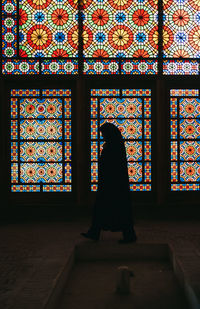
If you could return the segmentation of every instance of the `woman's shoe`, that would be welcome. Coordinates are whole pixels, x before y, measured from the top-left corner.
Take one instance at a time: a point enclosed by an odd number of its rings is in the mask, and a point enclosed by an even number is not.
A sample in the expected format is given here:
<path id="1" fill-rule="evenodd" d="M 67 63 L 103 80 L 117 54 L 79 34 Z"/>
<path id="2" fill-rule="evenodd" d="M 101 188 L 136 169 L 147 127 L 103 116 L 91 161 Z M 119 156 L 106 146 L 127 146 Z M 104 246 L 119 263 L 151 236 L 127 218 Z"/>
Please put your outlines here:
<path id="1" fill-rule="evenodd" d="M 89 233 L 83 233 L 85 232 L 79 234 L 88 239 L 90 239 L 96 241 L 100 240 L 99 239 L 99 238 Z"/>

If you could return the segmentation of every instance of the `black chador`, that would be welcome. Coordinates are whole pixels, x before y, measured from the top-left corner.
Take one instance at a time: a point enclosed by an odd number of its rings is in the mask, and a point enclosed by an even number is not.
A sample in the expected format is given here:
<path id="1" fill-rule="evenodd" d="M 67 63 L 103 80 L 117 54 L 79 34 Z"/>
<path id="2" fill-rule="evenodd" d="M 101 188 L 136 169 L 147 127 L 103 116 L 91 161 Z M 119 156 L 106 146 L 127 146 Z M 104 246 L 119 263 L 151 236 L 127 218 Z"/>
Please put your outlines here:
<path id="1" fill-rule="evenodd" d="M 123 243 L 136 241 L 136 235 L 133 226 L 133 221 L 128 174 L 126 154 L 125 148 L 121 133 L 117 127 L 110 123 L 106 123 L 101 126 L 100 130 L 105 141 L 101 155 L 99 159 L 98 170 L 98 188 L 96 201 L 94 205 L 93 212 L 92 223 L 90 228 L 87 233 L 81 233 L 84 237 L 96 240 L 99 239 L 101 229 L 103 230 L 118 231 L 122 231 L 123 235 L 123 239 L 118 242 Z"/>

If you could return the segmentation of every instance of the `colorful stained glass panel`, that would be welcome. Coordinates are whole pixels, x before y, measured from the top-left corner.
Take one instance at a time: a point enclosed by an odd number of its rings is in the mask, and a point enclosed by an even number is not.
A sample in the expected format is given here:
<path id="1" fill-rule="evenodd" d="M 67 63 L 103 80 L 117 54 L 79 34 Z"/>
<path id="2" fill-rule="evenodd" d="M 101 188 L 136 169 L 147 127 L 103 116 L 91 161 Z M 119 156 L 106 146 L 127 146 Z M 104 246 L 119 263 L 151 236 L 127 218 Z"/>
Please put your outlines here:
<path id="1" fill-rule="evenodd" d="M 98 181 L 98 163 L 96 162 L 92 162 L 91 165 L 91 182 L 93 183 Z"/>
<path id="2" fill-rule="evenodd" d="M 122 89 L 122 96 L 134 96 L 132 97 L 137 96 L 141 97 L 146 96 L 151 96 L 151 89 Z"/>
<path id="3" fill-rule="evenodd" d="M 122 60 L 121 65 L 121 74 L 125 74 L 144 75 L 142 74 L 149 75 L 154 75 L 158 73 L 158 62 L 154 60 Z"/>
<path id="4" fill-rule="evenodd" d="M 20 181 L 23 183 L 31 183 L 29 182 L 37 183 L 62 182 L 62 164 L 56 163 L 21 163 L 20 166 Z"/>
<path id="5" fill-rule="evenodd" d="M 171 96 L 177 96 L 176 97 L 171 97 L 170 104 L 171 102 L 171 116 L 175 119 L 170 121 L 173 122 L 173 127 L 171 138 L 176 140 L 171 141 L 171 163 L 171 190 L 174 191 L 192 191 L 199 190 L 199 185 L 194 183 L 199 182 L 200 178 L 200 140 L 199 142 L 200 134 L 200 100 L 196 97 L 199 93 L 199 89 L 172 89 L 170 92 Z M 195 184 L 190 184 L 192 182 Z"/>
<path id="6" fill-rule="evenodd" d="M 104 0 L 99 2 L 92 1 L 88 2 L 87 6 L 84 10 L 83 27 L 83 34 L 84 56 L 87 57 L 120 57 L 124 58 L 131 57 L 141 57 L 146 58 L 153 57 L 157 57 L 158 51 L 158 43 L 156 35 L 157 29 L 157 1 L 145 1 L 141 3 L 137 1 L 129 1 L 119 2 L 111 0 Z"/>
<path id="7" fill-rule="evenodd" d="M 11 92 L 11 96 L 17 97 L 21 97 L 23 96 L 27 97 L 38 96 L 40 95 L 40 90 L 38 89 L 12 89 Z"/>
<path id="8" fill-rule="evenodd" d="M 64 101 L 65 116 L 67 118 L 71 118 L 71 98 L 65 98 Z"/>
<path id="9" fill-rule="evenodd" d="M 16 142 L 11 142 L 11 161 L 18 161 L 18 143 Z"/>
<path id="10" fill-rule="evenodd" d="M 98 137 L 98 130 L 97 132 L 98 128 L 98 121 L 96 120 L 91 120 L 91 139 L 97 139 Z"/>
<path id="11" fill-rule="evenodd" d="M 12 58 L 16 57 L 17 53 L 17 21 L 16 16 L 10 15 L 2 16 L 2 17 L 2 56 L 6 58 Z"/>
<path id="12" fill-rule="evenodd" d="M 142 159 L 142 142 L 130 141 L 126 141 L 125 144 L 127 159 L 129 161 L 141 161 Z"/>
<path id="13" fill-rule="evenodd" d="M 150 118 L 151 116 L 151 98 L 145 98 L 143 99 L 144 101 L 144 110 L 145 118 Z"/>
<path id="14" fill-rule="evenodd" d="M 187 97 L 194 96 L 199 96 L 199 90 L 197 89 L 171 89 L 170 92 L 170 96 L 179 96 L 177 97 L 182 96 L 186 97 L 189 96 Z"/>
<path id="15" fill-rule="evenodd" d="M 16 14 L 17 4 L 17 0 L 2 0 L 2 11 L 3 15 L 11 15 Z"/>
<path id="16" fill-rule="evenodd" d="M 144 181 L 147 182 L 151 182 L 151 163 L 149 162 L 145 162 L 144 165 L 144 172 L 145 170 L 144 175 Z"/>
<path id="17" fill-rule="evenodd" d="M 177 142 L 171 142 L 171 160 L 174 161 L 172 160 L 177 160 L 178 158 L 178 147 Z"/>
<path id="18" fill-rule="evenodd" d="M 172 184 L 174 182 L 178 182 L 178 167 L 177 162 L 172 162 L 171 165 L 171 180 Z"/>
<path id="19" fill-rule="evenodd" d="M 11 192 L 70 192 L 72 189 L 72 162 L 71 127 L 71 90 L 67 89 L 11 89 L 11 148 L 11 182 L 16 184 L 16 187 L 11 186 Z M 54 185 L 45 185 L 45 184 L 54 183 Z M 29 186 L 27 183 L 35 184 Z M 37 97 L 41 94 L 40 98 Z"/>
<path id="20" fill-rule="evenodd" d="M 62 137 L 62 120 L 56 119 L 58 120 L 32 120 L 22 119 L 24 120 L 20 120 L 20 135 L 21 139 L 61 139 Z"/>
<path id="21" fill-rule="evenodd" d="M 200 120 L 198 119 L 180 119 L 180 137 L 181 139 L 190 138 L 199 138 L 200 136 Z"/>
<path id="22" fill-rule="evenodd" d="M 17 183 L 18 181 L 18 164 L 16 163 L 11 163 L 11 183 Z"/>
<path id="23" fill-rule="evenodd" d="M 72 181 L 72 168 L 71 163 L 67 163 L 66 165 L 65 163 L 65 178 L 66 182 L 67 182 L 71 183 Z"/>
<path id="24" fill-rule="evenodd" d="M 116 75 L 120 73 L 119 68 L 119 64 L 117 60 L 108 60 L 103 59 L 99 60 L 91 59 L 86 59 L 88 60 L 84 60 L 83 69 L 83 74 L 92 75 L 97 74 L 99 75 L 114 74 Z"/>
<path id="25" fill-rule="evenodd" d="M 200 160 L 200 141 L 187 141 L 181 142 L 180 140 L 180 160 L 187 161 L 193 161 Z"/>
<path id="26" fill-rule="evenodd" d="M 142 163 L 136 162 L 128 162 L 128 169 L 129 181 L 132 182 L 141 182 L 142 180 Z"/>
<path id="27" fill-rule="evenodd" d="M 113 97 L 114 96 L 119 96 L 120 94 L 120 93 L 119 89 L 92 89 L 91 92 L 91 96 L 107 96 L 105 97 L 109 96 Z"/>
<path id="28" fill-rule="evenodd" d="M 144 123 L 144 138 L 147 139 L 151 139 L 151 120 L 145 120 Z"/>
<path id="29" fill-rule="evenodd" d="M 41 65 L 41 74 L 48 75 L 52 75 L 56 74 L 63 75 L 69 75 L 67 74 L 77 75 L 78 73 L 78 60 L 74 59 L 67 60 L 67 59 L 48 59 L 43 59 Z"/>
<path id="30" fill-rule="evenodd" d="M 38 185 L 12 185 L 11 188 L 11 192 L 21 192 L 19 193 L 24 192 L 40 192 L 40 186 Z"/>
<path id="31" fill-rule="evenodd" d="M 35 161 L 39 162 L 54 161 L 62 161 L 62 143 L 60 142 L 21 142 L 20 145 L 20 160 L 23 162 L 28 162 Z"/>
<path id="32" fill-rule="evenodd" d="M 11 139 L 16 139 L 18 135 L 18 130 L 17 121 L 15 120 L 11 120 Z"/>
<path id="33" fill-rule="evenodd" d="M 146 161 L 147 160 L 151 160 L 151 142 L 149 141 L 145 141 L 144 144 L 144 160 Z"/>
<path id="34" fill-rule="evenodd" d="M 92 89 L 91 92 L 91 191 L 97 191 L 98 179 L 98 160 L 102 150 L 104 142 L 102 137 L 99 133 L 99 127 L 107 122 L 116 125 L 121 132 L 124 140 L 128 164 L 128 170 L 130 185 L 130 190 L 141 191 L 151 191 L 151 120 L 151 89 Z M 149 183 L 148 185 L 144 182 Z"/>
<path id="35" fill-rule="evenodd" d="M 184 182 L 196 182 L 200 180 L 200 163 L 196 162 L 181 162 L 180 165 L 180 180 Z"/>
<path id="36" fill-rule="evenodd" d="M 98 112 L 98 99 L 96 98 L 91 98 L 91 118 L 97 118 Z"/>
<path id="37" fill-rule="evenodd" d="M 33 75 L 39 74 L 39 61 L 37 60 L 30 60 L 24 59 L 23 61 L 18 59 L 13 59 L 11 60 L 3 60 L 2 63 L 2 74 L 12 74 L 17 75 L 28 74 Z"/>
<path id="38" fill-rule="evenodd" d="M 163 23 L 163 42 L 164 56 L 174 58 L 200 58 L 199 49 L 199 34 L 200 28 L 199 23 L 198 12 L 200 8 L 199 2 L 194 0 L 189 0 L 187 1 L 167 1 L 164 5 L 164 15 L 165 17 Z"/>
<path id="39" fill-rule="evenodd" d="M 47 97 L 51 96 L 58 97 L 56 96 L 62 97 L 71 96 L 71 90 L 69 89 L 43 89 L 42 92 L 42 96 L 49 96 Z"/>
<path id="40" fill-rule="evenodd" d="M 70 161 L 72 160 L 72 143 L 70 142 L 65 142 L 65 160 Z"/>
<path id="41" fill-rule="evenodd" d="M 91 161 L 97 161 L 98 159 L 98 142 L 91 142 Z"/>
<path id="42" fill-rule="evenodd" d="M 65 120 L 65 138 L 67 139 L 71 139 L 71 133 L 72 135 L 71 128 L 71 120 Z M 62 130 L 61 131 L 62 133 Z"/>
<path id="43" fill-rule="evenodd" d="M 176 139 L 177 137 L 177 120 L 171 120 L 171 128 L 170 126 L 171 134 L 171 139 Z"/>
<path id="44" fill-rule="evenodd" d="M 151 184 L 130 184 L 130 191 L 151 191 Z"/>
<path id="45" fill-rule="evenodd" d="M 123 99 L 117 98 L 106 98 L 104 99 L 100 99 L 100 117 L 103 118 L 135 118 L 142 117 L 142 99 L 140 98 L 121 98 Z"/>
<path id="46" fill-rule="evenodd" d="M 20 40 L 19 45 L 19 55 L 22 57 L 77 57 L 78 41 L 77 10 L 78 3 L 71 1 L 47 0 L 41 2 L 37 2 L 33 0 L 19 0 L 19 7 L 20 16 L 19 29 Z"/>
<path id="47" fill-rule="evenodd" d="M 18 112 L 18 108 L 17 99 L 16 98 L 12 98 L 11 101 L 11 118 L 17 118 Z"/>
<path id="48" fill-rule="evenodd" d="M 40 99 L 38 98 L 32 99 L 34 98 L 29 99 L 25 98 L 27 99 L 20 99 L 20 118 L 62 118 L 62 99 L 56 98 L 52 98 L 54 99 L 48 98 L 49 99 L 44 98 Z"/>
<path id="49" fill-rule="evenodd" d="M 72 186 L 70 185 L 44 185 L 43 188 L 43 192 L 71 192 L 72 190 Z"/>
<path id="50" fill-rule="evenodd" d="M 179 100 L 179 112 L 180 118 L 196 118 L 196 117 L 200 118 L 200 99 L 196 98 L 184 98 Z"/>
<path id="51" fill-rule="evenodd" d="M 177 98 L 171 98 L 170 101 L 170 114 L 172 118 L 177 117 Z"/>
<path id="52" fill-rule="evenodd" d="M 196 191 L 200 190 L 200 188 L 198 184 L 171 184 L 171 190 L 174 191 Z"/>
<path id="53" fill-rule="evenodd" d="M 163 75 L 199 75 L 199 65 L 198 61 L 192 60 L 164 60 L 163 63 Z"/>

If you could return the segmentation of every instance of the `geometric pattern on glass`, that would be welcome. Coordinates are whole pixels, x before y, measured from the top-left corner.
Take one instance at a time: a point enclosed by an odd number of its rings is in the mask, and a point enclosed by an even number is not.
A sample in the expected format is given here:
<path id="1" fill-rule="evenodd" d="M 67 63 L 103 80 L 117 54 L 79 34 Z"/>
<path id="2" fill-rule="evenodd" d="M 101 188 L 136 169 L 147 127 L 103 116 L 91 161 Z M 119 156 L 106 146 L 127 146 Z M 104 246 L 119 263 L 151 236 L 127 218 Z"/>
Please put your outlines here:
<path id="1" fill-rule="evenodd" d="M 199 37 L 200 33 L 200 4 L 198 0 L 178 1 L 171 1 L 173 0 L 164 2 L 164 6 L 163 37 L 163 42 L 164 56 L 167 57 L 180 58 L 178 57 L 187 58 L 200 58 L 200 41 Z"/>
<path id="2" fill-rule="evenodd" d="M 18 75 L 25 74 L 29 74 L 34 75 L 32 74 L 38 75 L 39 73 L 39 61 L 37 60 L 33 60 L 25 59 L 21 60 L 17 59 L 10 59 L 6 60 L 3 60 L 2 63 L 2 74 L 13 74 Z"/>
<path id="3" fill-rule="evenodd" d="M 72 191 L 72 163 L 71 118 L 71 89 L 12 89 L 10 101 L 11 107 L 11 192 L 68 192 Z"/>
<path id="4" fill-rule="evenodd" d="M 15 9 L 16 11 L 16 5 L 14 5 L 12 4 L 14 3 L 6 3 L 9 4 L 11 7 L 13 5 L 13 11 L 14 9 L 15 14 L 12 13 L 14 12 L 9 12 L 9 10 L 4 10 L 2 16 L 2 56 L 8 58 L 13 58 L 17 56 L 17 15 Z"/>
<path id="5" fill-rule="evenodd" d="M 87 74 L 89 75 L 96 74 L 100 75 L 113 74 L 117 75 L 120 74 L 120 68 L 121 70 L 121 74 L 130 74 L 139 75 L 143 74 L 148 75 L 157 74 L 158 72 L 158 64 L 157 60 L 150 59 L 146 59 L 144 60 L 140 59 L 136 60 L 130 59 L 129 60 L 121 58 L 109 59 L 102 58 L 100 59 L 96 58 L 94 59 L 84 59 L 83 70 L 83 74 Z"/>
<path id="6" fill-rule="evenodd" d="M 85 59 L 83 65 L 83 74 L 97 74 L 101 75 L 110 74 L 119 74 L 119 64 L 117 60 L 100 59 Z"/>
<path id="7" fill-rule="evenodd" d="M 128 169 L 130 188 L 131 191 L 151 191 L 151 89 L 91 89 L 91 191 L 97 191 L 98 187 L 98 161 L 103 145 L 103 140 L 99 130 L 101 125 L 107 122 L 112 123 L 118 127 L 124 139 L 128 165 Z"/>
<path id="8" fill-rule="evenodd" d="M 41 74 L 47 75 L 56 74 L 71 74 L 75 75 L 78 74 L 78 59 L 56 59 L 52 58 L 54 59 L 45 59 L 42 61 L 41 70 Z"/>
<path id="9" fill-rule="evenodd" d="M 158 0 L 103 0 L 99 1 L 93 0 L 84 1 L 70 0 L 2 0 L 2 64 L 1 73 L 7 75 L 55 75 L 76 75 L 80 73 L 102 75 L 112 74 L 119 75 L 154 75 L 160 73 L 164 75 L 200 75 L 200 70 L 199 60 L 200 56 L 200 6 L 198 0 L 173 0 L 165 1 L 158 7 Z M 159 16 L 163 16 L 163 22 L 159 23 Z M 164 42 L 158 49 L 160 41 Z M 160 33 L 162 37 L 158 38 Z M 160 57 L 156 59 L 159 53 Z"/>
<path id="10" fill-rule="evenodd" d="M 73 57 L 77 56 L 78 40 L 77 11 L 77 2 L 73 1 L 46 0 L 42 1 L 26 0 L 19 0 L 19 13 L 20 17 L 19 24 L 19 36 L 20 40 L 19 45 L 19 56 L 24 57 Z"/>
<path id="11" fill-rule="evenodd" d="M 163 75 L 199 75 L 199 65 L 198 60 L 164 60 L 163 63 Z"/>
<path id="12" fill-rule="evenodd" d="M 200 170 L 200 106 L 199 89 L 170 89 L 170 104 L 171 126 L 171 191 L 194 191 L 199 190 Z"/>
<path id="13" fill-rule="evenodd" d="M 121 63 L 121 74 L 128 74 L 141 75 L 143 74 L 148 75 L 157 74 L 158 72 L 158 64 L 157 60 L 148 59 L 142 60 L 140 59 L 136 60 L 132 60 L 128 59 L 130 60 L 122 60 Z"/>
<path id="14" fill-rule="evenodd" d="M 94 1 L 88 1 L 83 10 L 83 42 L 84 48 L 83 52 L 85 57 L 104 57 L 124 57 L 122 58 L 133 57 L 153 58 L 157 57 L 158 51 L 158 38 L 157 40 L 158 26 L 157 12 L 158 6 L 157 1 L 145 0 L 141 2 L 136 0 L 132 1 L 128 0 L 119 1 L 111 0 Z"/>

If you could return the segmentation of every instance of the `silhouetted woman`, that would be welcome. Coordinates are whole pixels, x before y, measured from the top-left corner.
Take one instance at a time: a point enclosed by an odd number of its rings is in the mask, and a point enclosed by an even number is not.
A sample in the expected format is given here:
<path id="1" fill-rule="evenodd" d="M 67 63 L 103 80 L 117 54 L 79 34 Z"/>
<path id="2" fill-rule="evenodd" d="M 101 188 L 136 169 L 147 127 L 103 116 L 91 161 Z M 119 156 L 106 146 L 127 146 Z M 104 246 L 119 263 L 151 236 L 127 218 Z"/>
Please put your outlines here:
<path id="1" fill-rule="evenodd" d="M 81 233 L 82 236 L 95 240 L 99 239 L 101 229 L 113 231 L 122 231 L 123 237 L 119 242 L 124 243 L 134 242 L 137 238 L 133 226 L 132 212 L 130 194 L 128 172 L 125 148 L 121 133 L 117 127 L 110 123 L 106 123 L 99 128 L 105 141 L 101 155 L 99 159 L 98 184 L 98 188 L 96 201 L 94 205 L 92 223 L 90 228 L 87 233 Z"/>

